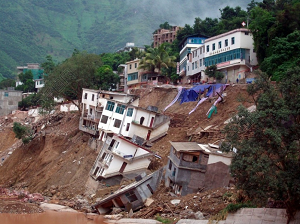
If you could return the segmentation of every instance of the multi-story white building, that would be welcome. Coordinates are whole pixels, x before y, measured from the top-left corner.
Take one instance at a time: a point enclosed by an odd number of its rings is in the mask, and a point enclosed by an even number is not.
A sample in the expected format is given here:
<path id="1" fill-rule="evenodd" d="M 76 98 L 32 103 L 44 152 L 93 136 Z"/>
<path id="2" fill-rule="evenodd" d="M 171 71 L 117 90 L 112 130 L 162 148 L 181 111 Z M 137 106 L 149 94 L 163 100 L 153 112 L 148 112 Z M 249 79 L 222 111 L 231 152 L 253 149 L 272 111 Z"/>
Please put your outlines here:
<path id="1" fill-rule="evenodd" d="M 136 105 L 132 104 L 125 104 L 124 102 L 120 102 L 112 100 L 107 100 L 106 104 L 102 113 L 98 127 L 100 137 L 98 138 L 102 141 L 106 141 L 105 140 L 110 133 L 120 134 L 125 137 L 132 138 L 136 135 L 142 138 L 147 141 L 152 140 L 166 134 L 169 127 L 170 121 L 169 117 L 158 113 L 150 107 L 146 109 L 141 108 Z"/>
<path id="2" fill-rule="evenodd" d="M 189 66 L 187 66 L 188 63 L 192 63 L 192 57 L 191 55 L 192 51 L 204 45 L 204 42 L 207 37 L 202 35 L 194 35 L 186 37 L 179 45 L 180 49 L 179 75 L 181 76 L 181 78 L 183 83 L 188 83 L 187 74 L 190 74 L 191 71 Z"/>
<path id="3" fill-rule="evenodd" d="M 139 107 L 138 108 L 139 100 L 135 95 L 113 92 L 88 89 L 83 89 L 82 100 L 82 113 L 79 125 L 79 129 L 99 138 L 100 141 L 106 141 L 106 138 L 113 133 L 120 134 L 125 137 L 132 138 L 135 134 L 147 141 L 153 141 L 154 139 L 166 134 L 169 127 L 170 121 L 169 117 L 158 113 L 156 107 L 150 106 L 146 109 Z"/>
<path id="4" fill-rule="evenodd" d="M 205 56 L 205 47 L 206 46 L 202 45 L 201 46 L 191 51 L 190 55 L 189 56 L 190 60 L 187 61 L 187 63 L 186 67 L 187 67 L 186 75 L 188 79 L 188 83 L 198 83 L 207 78 L 204 71 L 205 71 L 205 62 L 204 64 Z"/>
<path id="5" fill-rule="evenodd" d="M 205 39 L 204 44 L 187 52 L 188 56 L 184 58 L 185 53 L 181 54 L 180 63 L 180 75 L 182 78 L 183 83 L 208 82 L 209 79 L 204 72 L 207 66 L 217 65 L 217 70 L 224 73 L 224 78 L 221 82 L 231 82 L 231 83 L 245 79 L 247 73 L 252 71 L 252 67 L 257 65 L 257 60 L 253 45 L 253 38 L 250 30 L 244 28 L 237 29 L 212 37 Z"/>
<path id="6" fill-rule="evenodd" d="M 89 89 L 83 89 L 82 98 L 82 112 L 80 120 L 79 129 L 95 136 L 99 136 L 99 132 L 98 128 L 100 120 L 104 121 L 107 117 L 111 117 L 112 112 L 111 110 L 118 101 L 120 107 L 125 108 L 127 104 L 138 105 L 138 99 L 136 96 L 123 93 L 105 91 Z M 124 110 L 123 108 L 120 112 L 118 108 L 117 112 L 122 118 Z M 110 126 L 106 126 L 102 129 L 108 130 Z M 120 131 L 116 128 L 115 132 L 117 133 Z M 115 117 L 119 118 L 118 116 Z"/>
<path id="7" fill-rule="evenodd" d="M 98 155 L 90 174 L 93 178 L 99 180 L 114 177 L 115 184 L 119 183 L 120 179 L 115 177 L 118 176 L 121 178 L 125 176 L 128 178 L 133 178 L 141 173 L 146 171 L 150 163 L 150 159 L 154 154 L 149 150 L 121 136 L 122 135 L 113 134 L 112 137 L 108 137 L 105 142 L 101 150 Z"/>
<path id="8" fill-rule="evenodd" d="M 236 29 L 223 34 L 212 37 L 205 40 L 205 66 L 217 65 L 218 70 L 224 73 L 225 75 L 224 81 L 236 82 L 237 78 L 239 80 L 245 79 L 245 73 L 251 71 L 253 66 L 257 65 L 257 59 L 256 54 L 254 51 L 253 38 L 252 34 L 249 29 L 242 28 L 240 29 Z"/>

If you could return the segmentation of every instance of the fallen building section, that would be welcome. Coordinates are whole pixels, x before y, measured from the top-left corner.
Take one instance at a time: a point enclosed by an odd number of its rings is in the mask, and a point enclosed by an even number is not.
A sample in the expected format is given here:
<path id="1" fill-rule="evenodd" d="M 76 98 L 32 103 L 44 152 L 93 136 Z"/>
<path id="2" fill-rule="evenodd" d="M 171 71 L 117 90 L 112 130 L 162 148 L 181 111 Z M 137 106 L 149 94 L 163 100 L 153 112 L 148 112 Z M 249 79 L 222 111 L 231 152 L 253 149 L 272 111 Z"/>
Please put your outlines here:
<path id="1" fill-rule="evenodd" d="M 90 175 L 96 180 L 102 180 L 111 185 L 115 185 L 120 183 L 123 178 L 132 179 L 136 176 L 146 171 L 151 161 L 150 160 L 154 154 L 152 151 L 141 146 L 142 145 L 137 143 L 140 141 L 133 138 L 135 142 L 124 137 L 120 135 L 115 134 L 111 134 L 111 137 L 108 136 L 100 151 L 92 169 L 91 170 Z M 144 142 L 142 139 L 140 143 Z"/>
<path id="2" fill-rule="evenodd" d="M 150 146 L 155 141 L 166 135 L 170 124 L 170 119 L 168 116 L 158 113 L 158 108 L 153 106 L 149 106 L 145 108 L 138 107 L 139 99 L 137 96 L 128 94 L 105 91 L 88 89 L 83 89 L 82 100 L 83 108 L 79 124 L 79 129 L 91 135 L 92 139 L 89 143 L 92 148 L 97 150 L 101 149 L 92 169 L 90 173 L 95 180 L 104 180 L 111 185 L 119 184 L 122 178 L 132 179 L 147 169 L 150 163 L 150 159 L 154 154 L 144 146 Z"/>
<path id="3" fill-rule="evenodd" d="M 230 181 L 231 179 L 229 171 L 229 165 L 230 165 L 232 156 L 218 151 L 218 146 L 202 144 L 199 144 L 195 142 L 171 142 L 171 149 L 168 163 L 166 168 L 165 183 L 165 187 L 172 187 L 175 193 L 179 195 L 185 195 L 196 192 L 200 189 L 204 189 L 206 190 L 229 186 Z"/>
<path id="4" fill-rule="evenodd" d="M 147 198 L 151 197 L 158 187 L 163 175 L 163 168 L 145 177 L 139 176 L 135 179 L 138 181 L 128 185 L 127 186 L 116 191 L 112 194 L 92 206 L 101 214 L 105 214 L 111 211 L 113 207 L 121 208 L 122 210 L 129 211 L 131 210 L 135 211 L 143 207 L 145 202 L 146 202 Z"/>

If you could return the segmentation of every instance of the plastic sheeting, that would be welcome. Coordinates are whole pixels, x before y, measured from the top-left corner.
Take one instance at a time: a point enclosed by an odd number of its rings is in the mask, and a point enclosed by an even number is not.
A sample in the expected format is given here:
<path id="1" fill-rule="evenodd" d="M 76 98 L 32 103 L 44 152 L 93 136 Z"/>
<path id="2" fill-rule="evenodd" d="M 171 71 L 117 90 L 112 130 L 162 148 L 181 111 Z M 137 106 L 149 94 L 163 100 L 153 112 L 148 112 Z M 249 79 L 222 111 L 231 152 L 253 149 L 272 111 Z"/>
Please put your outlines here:
<path id="1" fill-rule="evenodd" d="M 206 97 L 211 97 L 214 89 L 218 91 L 219 92 L 221 88 L 222 87 L 226 88 L 226 85 L 224 84 L 207 84 L 203 85 L 198 85 L 189 89 L 184 89 L 182 92 L 181 96 L 179 97 L 180 101 L 180 105 L 181 104 L 185 102 L 196 101 L 200 98 L 198 98 L 199 94 L 202 94 L 207 88 L 208 90 L 207 94 L 206 92 Z"/>

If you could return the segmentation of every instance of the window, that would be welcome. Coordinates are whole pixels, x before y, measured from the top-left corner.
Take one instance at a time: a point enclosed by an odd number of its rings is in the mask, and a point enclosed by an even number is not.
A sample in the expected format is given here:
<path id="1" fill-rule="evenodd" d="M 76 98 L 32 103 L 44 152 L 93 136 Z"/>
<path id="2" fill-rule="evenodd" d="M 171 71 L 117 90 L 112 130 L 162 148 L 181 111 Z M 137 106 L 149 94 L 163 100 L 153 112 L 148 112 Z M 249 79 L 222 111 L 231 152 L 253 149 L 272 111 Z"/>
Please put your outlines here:
<path id="1" fill-rule="evenodd" d="M 147 184 L 147 186 L 149 190 L 151 193 L 152 195 L 154 192 L 152 188 L 151 188 L 150 184 Z"/>
<path id="2" fill-rule="evenodd" d="M 137 63 L 135 63 L 135 68 L 137 68 Z"/>
<path id="3" fill-rule="evenodd" d="M 138 72 L 133 73 L 129 74 L 128 75 L 128 81 L 137 80 L 138 78 Z"/>
<path id="4" fill-rule="evenodd" d="M 215 43 L 213 43 L 212 45 L 212 49 L 214 52 L 215 48 Z"/>
<path id="5" fill-rule="evenodd" d="M 8 97 L 9 95 L 9 93 L 8 92 L 4 92 L 4 97 Z"/>
<path id="6" fill-rule="evenodd" d="M 207 45 L 206 50 L 208 53 L 209 51 L 209 45 Z"/>
<path id="7" fill-rule="evenodd" d="M 170 159 L 169 164 L 169 170 L 173 169 L 172 168 L 172 163 Z"/>
<path id="8" fill-rule="evenodd" d="M 130 191 L 127 193 L 125 193 L 126 198 L 131 202 L 133 202 L 137 200 L 138 200 L 138 199 L 135 194 L 134 191 Z"/>
<path id="9" fill-rule="evenodd" d="M 114 102 L 108 101 L 106 106 L 106 110 L 113 111 L 114 109 L 115 103 Z"/>
<path id="10" fill-rule="evenodd" d="M 129 68 L 132 69 L 132 65 L 130 64 Z"/>
<path id="11" fill-rule="evenodd" d="M 118 105 L 115 112 L 121 114 L 123 114 L 126 107 L 127 106 L 123 105 L 118 104 Z"/>
<path id="12" fill-rule="evenodd" d="M 195 69 L 197 69 L 197 61 L 195 61 Z"/>
<path id="13" fill-rule="evenodd" d="M 92 94 L 92 101 L 94 101 L 94 94 Z"/>
<path id="14" fill-rule="evenodd" d="M 128 108 L 127 112 L 127 116 L 130 117 L 132 117 L 133 113 L 133 108 Z"/>
<path id="15" fill-rule="evenodd" d="M 201 58 L 199 63 L 201 64 L 199 65 L 201 68 L 202 64 L 202 60 Z"/>
<path id="16" fill-rule="evenodd" d="M 117 149 L 119 145 L 119 142 L 116 142 L 115 148 Z"/>
<path id="17" fill-rule="evenodd" d="M 140 119 L 140 125 L 143 125 L 143 123 L 145 119 L 146 118 L 142 117 Z"/>
<path id="18" fill-rule="evenodd" d="M 200 48 L 200 54 L 202 54 L 202 48 Z"/>
<path id="19" fill-rule="evenodd" d="M 172 173 L 172 176 L 175 176 L 176 174 L 176 169 L 175 167 Z"/>
<path id="20" fill-rule="evenodd" d="M 89 94 L 85 93 L 84 98 L 85 99 L 87 99 L 88 95 Z"/>
<path id="21" fill-rule="evenodd" d="M 225 47 L 229 46 L 228 45 L 228 39 L 226 39 L 225 42 Z"/>
<path id="22" fill-rule="evenodd" d="M 106 155 L 106 153 L 104 151 L 101 158 L 102 158 L 103 161 L 105 159 Z"/>
<path id="23" fill-rule="evenodd" d="M 119 128 L 121 124 L 121 120 L 117 119 L 115 119 L 114 126 L 114 127 Z"/>
<path id="24" fill-rule="evenodd" d="M 108 116 L 104 115 L 103 114 L 100 122 L 106 124 L 108 120 Z"/>
<path id="25" fill-rule="evenodd" d="M 126 127 L 126 131 L 129 131 L 130 125 L 130 123 L 127 123 Z"/>
<path id="26" fill-rule="evenodd" d="M 218 46 L 219 49 L 222 48 L 222 45 L 221 41 L 219 41 Z"/>
<path id="27" fill-rule="evenodd" d="M 90 109 L 90 115 L 91 113 L 91 116 L 93 111 L 91 107 Z"/>
<path id="28" fill-rule="evenodd" d="M 232 37 L 231 40 L 231 45 L 235 44 L 235 37 Z"/>
<path id="29" fill-rule="evenodd" d="M 192 70 L 194 70 L 194 63 L 192 63 Z"/>
<path id="30" fill-rule="evenodd" d="M 198 162 L 198 160 L 199 156 L 195 155 L 187 154 L 183 154 L 182 160 L 189 162 Z"/>

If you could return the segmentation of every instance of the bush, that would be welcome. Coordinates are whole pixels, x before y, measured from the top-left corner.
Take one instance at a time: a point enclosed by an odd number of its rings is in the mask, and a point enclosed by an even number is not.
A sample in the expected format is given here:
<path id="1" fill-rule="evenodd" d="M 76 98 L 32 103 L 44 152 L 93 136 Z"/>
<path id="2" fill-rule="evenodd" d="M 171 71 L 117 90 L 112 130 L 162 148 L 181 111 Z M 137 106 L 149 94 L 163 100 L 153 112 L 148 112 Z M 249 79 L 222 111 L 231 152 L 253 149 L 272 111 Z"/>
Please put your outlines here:
<path id="1" fill-rule="evenodd" d="M 28 127 L 24 126 L 17 122 L 14 122 L 13 126 L 13 130 L 15 134 L 15 137 L 19 139 L 22 139 L 22 142 L 25 144 L 29 143 L 32 139 L 32 130 Z"/>

